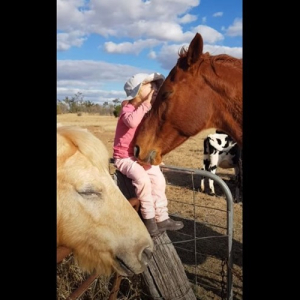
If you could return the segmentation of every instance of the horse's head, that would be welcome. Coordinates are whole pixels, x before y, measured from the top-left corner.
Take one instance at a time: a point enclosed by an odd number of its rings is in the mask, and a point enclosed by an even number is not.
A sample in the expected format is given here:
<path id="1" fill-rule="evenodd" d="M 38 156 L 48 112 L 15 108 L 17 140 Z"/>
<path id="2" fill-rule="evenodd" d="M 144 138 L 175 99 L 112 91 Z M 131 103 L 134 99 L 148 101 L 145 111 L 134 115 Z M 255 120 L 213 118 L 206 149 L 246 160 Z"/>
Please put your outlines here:
<path id="1" fill-rule="evenodd" d="M 183 143 L 190 137 L 195 135 L 202 130 L 210 128 L 218 128 L 223 130 L 233 137 L 237 142 L 241 141 L 241 136 L 242 128 L 241 124 L 242 114 L 241 104 L 242 98 L 242 91 L 241 87 L 242 81 L 241 63 L 239 59 L 232 58 L 227 55 L 221 55 L 213 60 L 211 56 L 207 53 L 203 53 L 203 39 L 198 32 L 191 42 L 187 50 L 182 47 L 177 63 L 169 73 L 159 91 L 151 111 L 145 117 L 144 121 L 140 126 L 137 132 L 135 142 L 135 155 L 141 163 L 157 165 L 161 163 L 163 156 Z M 228 61 L 238 61 L 233 68 L 228 67 Z M 232 111 L 230 105 L 230 96 L 233 100 Z"/>
<path id="2" fill-rule="evenodd" d="M 139 128 L 136 136 L 135 145 L 135 156 L 143 163 L 148 163 L 156 165 L 161 163 L 163 155 L 169 152 L 187 140 L 190 136 L 195 135 L 204 124 L 198 122 L 201 113 L 201 109 L 198 109 L 201 104 L 195 100 L 200 92 L 199 84 L 195 76 L 198 71 L 195 63 L 201 58 L 203 47 L 203 41 L 201 35 L 197 33 L 191 43 L 187 53 L 183 47 L 177 63 L 169 73 L 159 91 L 156 99 L 151 110 Z M 209 104 L 206 104 L 207 108 L 209 108 Z M 208 112 L 206 110 L 203 114 Z"/>
<path id="3" fill-rule="evenodd" d="M 108 152 L 104 144 L 91 133 L 79 128 L 61 126 L 57 130 L 57 246 L 63 246 L 72 250 L 74 257 L 83 271 L 91 272 L 95 270 L 99 274 L 110 274 L 113 269 L 123 276 L 137 274 L 144 271 L 153 249 L 153 242 L 146 228 L 138 214 L 126 199 L 113 180 L 108 169 Z"/>

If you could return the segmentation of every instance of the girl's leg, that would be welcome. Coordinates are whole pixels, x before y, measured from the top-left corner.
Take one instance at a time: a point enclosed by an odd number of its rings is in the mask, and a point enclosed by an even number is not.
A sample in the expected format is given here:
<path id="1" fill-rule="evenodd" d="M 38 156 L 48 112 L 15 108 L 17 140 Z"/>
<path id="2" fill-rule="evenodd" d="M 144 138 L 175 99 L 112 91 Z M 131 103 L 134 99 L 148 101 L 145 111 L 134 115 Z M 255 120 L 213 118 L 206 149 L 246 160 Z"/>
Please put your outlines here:
<path id="1" fill-rule="evenodd" d="M 159 222 L 163 221 L 169 218 L 168 211 L 168 201 L 165 193 L 166 187 L 166 183 L 165 178 L 162 172 L 161 171 L 159 166 L 153 166 L 148 170 L 146 171 L 150 177 L 152 189 L 152 194 L 155 205 L 155 213 L 156 221 Z"/>
<path id="2" fill-rule="evenodd" d="M 144 168 L 133 159 L 131 158 L 127 158 L 123 159 L 119 159 L 115 160 L 115 165 L 119 171 L 125 175 L 132 180 L 132 184 L 134 185 L 137 198 L 140 200 L 141 208 L 141 212 L 143 219 L 150 219 L 155 217 L 155 212 L 153 198 L 151 192 L 151 182 L 149 177 Z"/>
<path id="3" fill-rule="evenodd" d="M 152 188 L 152 193 L 155 203 L 155 215 L 158 228 L 160 232 L 167 230 L 175 231 L 180 229 L 184 227 L 183 222 L 174 220 L 169 217 L 168 210 L 168 203 L 167 198 L 165 193 L 166 187 L 166 183 L 164 175 L 161 171 L 159 166 L 152 166 L 147 172 L 151 180 Z"/>

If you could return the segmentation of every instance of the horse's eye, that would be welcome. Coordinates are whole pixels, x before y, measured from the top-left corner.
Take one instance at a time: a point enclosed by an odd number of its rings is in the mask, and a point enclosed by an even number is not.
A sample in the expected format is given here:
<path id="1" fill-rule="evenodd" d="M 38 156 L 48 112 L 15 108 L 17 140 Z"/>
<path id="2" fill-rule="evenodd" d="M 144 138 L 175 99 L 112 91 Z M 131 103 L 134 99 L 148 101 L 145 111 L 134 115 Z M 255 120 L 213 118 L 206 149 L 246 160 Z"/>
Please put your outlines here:
<path id="1" fill-rule="evenodd" d="M 167 91 L 163 93 L 162 96 L 162 100 L 164 101 L 168 99 L 172 93 L 173 92 Z"/>
<path id="2" fill-rule="evenodd" d="M 87 190 L 83 191 L 78 191 L 78 192 L 83 198 L 92 200 L 98 198 L 96 199 L 101 198 L 102 194 L 101 192 L 92 190 Z"/>

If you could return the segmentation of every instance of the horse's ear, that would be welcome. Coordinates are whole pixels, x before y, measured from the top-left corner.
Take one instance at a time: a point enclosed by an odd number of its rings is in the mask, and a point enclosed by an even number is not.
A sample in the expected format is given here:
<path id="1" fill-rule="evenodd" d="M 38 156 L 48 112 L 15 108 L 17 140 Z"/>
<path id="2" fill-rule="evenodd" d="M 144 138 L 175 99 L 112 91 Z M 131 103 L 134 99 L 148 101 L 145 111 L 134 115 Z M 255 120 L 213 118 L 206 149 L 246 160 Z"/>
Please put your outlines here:
<path id="1" fill-rule="evenodd" d="M 199 59 L 202 54 L 203 50 L 203 41 L 202 36 L 198 33 L 196 33 L 195 37 L 194 37 L 189 46 L 187 54 L 187 62 L 189 66 L 193 64 Z"/>

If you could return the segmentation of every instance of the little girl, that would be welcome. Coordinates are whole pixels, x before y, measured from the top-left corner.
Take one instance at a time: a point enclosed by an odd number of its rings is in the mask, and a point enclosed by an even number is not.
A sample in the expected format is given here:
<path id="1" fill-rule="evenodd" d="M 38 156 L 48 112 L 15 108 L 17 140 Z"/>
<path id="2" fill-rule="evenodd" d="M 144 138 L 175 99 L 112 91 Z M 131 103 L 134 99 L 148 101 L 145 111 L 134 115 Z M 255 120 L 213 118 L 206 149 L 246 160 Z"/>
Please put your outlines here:
<path id="1" fill-rule="evenodd" d="M 122 106 L 117 125 L 114 141 L 113 154 L 115 167 L 122 173 L 132 180 L 137 197 L 140 201 L 141 207 L 141 214 L 145 225 L 152 237 L 156 236 L 166 230 L 179 230 L 185 225 L 180 221 L 176 221 L 170 218 L 168 212 L 168 202 L 165 194 L 166 184 L 165 178 L 159 166 L 152 165 L 144 167 L 138 163 L 134 155 L 134 144 L 133 142 L 136 130 L 143 119 L 144 115 L 150 110 L 157 95 L 158 90 L 165 79 L 163 75 L 159 73 L 146 74 L 142 73 L 138 73 L 130 78 L 123 87 L 128 97 L 122 102 Z"/>

